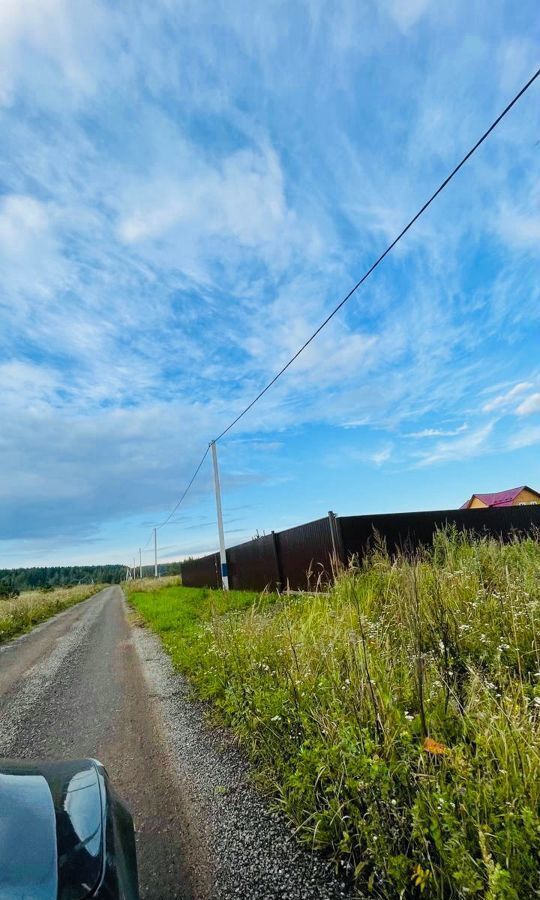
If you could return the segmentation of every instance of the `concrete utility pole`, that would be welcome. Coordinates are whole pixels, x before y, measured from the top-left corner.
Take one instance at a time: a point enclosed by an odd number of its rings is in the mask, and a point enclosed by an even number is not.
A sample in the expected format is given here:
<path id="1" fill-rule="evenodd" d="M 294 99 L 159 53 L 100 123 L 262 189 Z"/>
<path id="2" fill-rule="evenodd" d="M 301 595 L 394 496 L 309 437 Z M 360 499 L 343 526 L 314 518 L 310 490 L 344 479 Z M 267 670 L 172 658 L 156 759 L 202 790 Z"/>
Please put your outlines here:
<path id="1" fill-rule="evenodd" d="M 157 529 L 158 528 L 154 527 L 154 574 L 157 579 L 158 576 L 158 572 L 157 549 Z"/>
<path id="2" fill-rule="evenodd" d="M 143 577 L 142 566 L 142 551 L 140 547 L 139 549 L 139 571 L 140 579 L 144 578 Z"/>
<path id="3" fill-rule="evenodd" d="M 217 516 L 219 538 L 221 573 L 223 590 L 229 590 L 229 585 L 227 559 L 226 555 L 224 533 L 222 511 L 220 482 L 217 455 L 216 444 L 213 440 L 210 444 L 212 454 Z"/>

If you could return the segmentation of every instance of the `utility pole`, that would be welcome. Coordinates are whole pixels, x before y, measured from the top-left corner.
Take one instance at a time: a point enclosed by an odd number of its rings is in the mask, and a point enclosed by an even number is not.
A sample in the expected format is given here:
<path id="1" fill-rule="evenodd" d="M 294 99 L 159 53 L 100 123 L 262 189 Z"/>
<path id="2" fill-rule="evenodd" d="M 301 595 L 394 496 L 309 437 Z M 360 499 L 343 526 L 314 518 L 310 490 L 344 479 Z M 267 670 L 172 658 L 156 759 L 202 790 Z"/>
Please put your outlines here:
<path id="1" fill-rule="evenodd" d="M 210 444 L 212 454 L 217 516 L 219 538 L 221 573 L 223 590 L 229 590 L 229 585 L 227 559 L 226 555 L 224 534 L 219 473 L 217 455 L 216 444 L 214 440 Z"/>
<path id="2" fill-rule="evenodd" d="M 139 571 L 140 579 L 144 578 L 143 577 L 142 566 L 142 551 L 140 547 L 139 549 Z"/>
<path id="3" fill-rule="evenodd" d="M 158 572 L 157 549 L 157 529 L 158 528 L 154 527 L 154 575 L 156 579 L 158 576 Z"/>

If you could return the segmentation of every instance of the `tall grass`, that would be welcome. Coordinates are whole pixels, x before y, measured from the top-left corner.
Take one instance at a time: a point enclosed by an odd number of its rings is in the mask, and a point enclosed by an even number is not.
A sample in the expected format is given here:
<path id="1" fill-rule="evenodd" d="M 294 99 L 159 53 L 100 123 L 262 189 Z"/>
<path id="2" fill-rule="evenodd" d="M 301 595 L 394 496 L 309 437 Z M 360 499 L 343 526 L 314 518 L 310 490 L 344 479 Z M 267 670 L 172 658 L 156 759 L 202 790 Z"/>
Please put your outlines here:
<path id="1" fill-rule="evenodd" d="M 50 591 L 27 591 L 14 598 L 6 600 L 0 599 L 0 643 L 27 631 L 40 622 L 73 605 L 86 599 L 102 589 L 103 585 L 81 585 L 67 588 L 60 588 Z"/>
<path id="2" fill-rule="evenodd" d="M 474 542 L 456 534 L 438 534 L 433 551 L 415 560 L 392 560 L 380 549 L 359 569 L 343 574 L 330 596 L 302 597 L 204 617 L 189 635 L 190 652 L 175 658 L 247 746 L 265 783 L 295 825 L 299 838 L 333 855 L 340 868 L 377 897 L 477 898 L 515 900 L 540 896 L 540 640 L 538 630 L 540 599 L 540 545 L 532 539 L 504 545 L 489 539 Z M 169 633 L 168 643 L 174 659 L 174 637 Z"/>

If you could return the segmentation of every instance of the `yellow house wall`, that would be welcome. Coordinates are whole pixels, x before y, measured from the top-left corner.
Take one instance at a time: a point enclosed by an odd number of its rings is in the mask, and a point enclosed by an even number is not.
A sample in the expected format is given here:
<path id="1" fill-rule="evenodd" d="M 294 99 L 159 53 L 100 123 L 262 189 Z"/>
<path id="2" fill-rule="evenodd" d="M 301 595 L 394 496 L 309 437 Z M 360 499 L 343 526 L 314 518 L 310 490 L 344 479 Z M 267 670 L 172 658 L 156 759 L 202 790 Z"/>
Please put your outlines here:
<path id="1" fill-rule="evenodd" d="M 470 504 L 469 508 L 487 508 L 487 504 L 486 504 L 482 501 L 476 497 L 475 496 Z"/>
<path id="2" fill-rule="evenodd" d="M 519 505 L 525 503 L 530 504 L 528 503 L 540 504 L 540 496 L 534 492 L 524 489 L 517 496 L 514 501 L 512 505 Z"/>

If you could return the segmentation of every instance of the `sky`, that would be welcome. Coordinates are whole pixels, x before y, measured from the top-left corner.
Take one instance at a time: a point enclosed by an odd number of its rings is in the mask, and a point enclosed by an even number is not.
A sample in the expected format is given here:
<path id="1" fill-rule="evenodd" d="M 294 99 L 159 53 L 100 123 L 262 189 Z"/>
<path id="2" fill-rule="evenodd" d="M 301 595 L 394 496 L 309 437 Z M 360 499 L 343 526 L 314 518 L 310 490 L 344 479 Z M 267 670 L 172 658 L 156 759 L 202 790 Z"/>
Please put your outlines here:
<path id="1" fill-rule="evenodd" d="M 206 448 L 310 335 L 540 65 L 540 20 L 536 1 L 457 0 L 449 5 L 430 0 L 269 0 L 255 5 L 242 0 L 125 0 L 4 0 L 0 5 L 0 567 L 78 563 L 131 562 L 143 545 L 145 562 L 152 562 L 151 529 L 168 517 Z M 458 507 L 473 493 L 540 483 L 540 79 L 386 260 L 279 381 L 218 445 L 227 544 L 325 516 Z M 211 469 L 208 457 L 186 500 L 158 534 L 160 561 L 215 551 L 217 538 Z"/>

